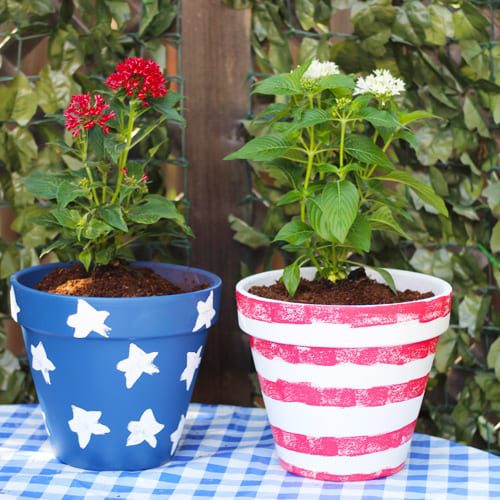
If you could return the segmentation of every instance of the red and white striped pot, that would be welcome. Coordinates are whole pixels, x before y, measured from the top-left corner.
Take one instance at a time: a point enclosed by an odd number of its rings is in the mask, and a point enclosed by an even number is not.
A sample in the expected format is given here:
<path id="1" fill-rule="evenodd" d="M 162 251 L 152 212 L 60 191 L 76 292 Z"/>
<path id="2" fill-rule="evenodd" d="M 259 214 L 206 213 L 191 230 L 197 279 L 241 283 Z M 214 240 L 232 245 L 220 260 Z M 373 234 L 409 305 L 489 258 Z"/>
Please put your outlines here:
<path id="1" fill-rule="evenodd" d="M 412 302 L 382 305 L 345 306 L 292 303 L 262 298 L 247 292 L 254 285 L 270 285 L 280 278 L 282 271 L 273 271 L 254 275 L 240 281 L 236 288 L 239 322 L 241 329 L 250 335 L 252 352 L 273 434 L 278 456 L 283 467 L 290 472 L 310 478 L 337 481 L 353 481 L 380 478 L 394 473 L 404 468 L 439 336 L 448 329 L 451 304 L 451 286 L 438 278 L 408 271 L 390 270 L 398 290 L 433 291 L 434 297 Z M 314 278 L 315 268 L 302 269 L 302 276 L 309 279 Z M 380 280 L 376 272 L 367 272 L 372 278 Z"/>

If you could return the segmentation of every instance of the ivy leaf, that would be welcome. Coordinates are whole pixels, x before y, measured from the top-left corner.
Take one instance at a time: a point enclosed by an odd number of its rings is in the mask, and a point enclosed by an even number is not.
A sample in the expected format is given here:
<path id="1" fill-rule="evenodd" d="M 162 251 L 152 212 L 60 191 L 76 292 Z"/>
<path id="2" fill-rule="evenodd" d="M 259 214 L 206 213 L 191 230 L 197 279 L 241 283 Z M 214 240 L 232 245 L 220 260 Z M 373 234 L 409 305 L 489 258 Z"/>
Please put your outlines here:
<path id="1" fill-rule="evenodd" d="M 466 126 L 469 130 L 476 130 L 483 137 L 490 137 L 488 129 L 480 113 L 475 105 L 469 97 L 465 97 L 463 112 L 464 114 L 464 122 Z"/>
<path id="2" fill-rule="evenodd" d="M 27 190 L 37 198 L 50 200 L 56 198 L 59 184 L 61 181 L 61 177 L 53 173 L 45 172 L 34 172 L 34 173 L 24 178 L 24 184 Z"/>
<path id="3" fill-rule="evenodd" d="M 369 220 L 363 214 L 359 214 L 352 225 L 347 236 L 347 243 L 354 248 L 361 251 L 366 252 L 370 252 L 371 242 L 371 229 Z"/>
<path id="4" fill-rule="evenodd" d="M 344 147 L 347 153 L 359 161 L 366 163 L 393 168 L 393 165 L 386 155 L 369 137 L 355 134 L 351 134 L 345 140 Z"/>
<path id="5" fill-rule="evenodd" d="M 239 150 L 230 154 L 223 159 L 227 160 L 244 159 L 258 161 L 269 161 L 284 156 L 289 151 L 292 146 L 291 142 L 281 135 L 272 134 L 265 136 L 257 137 L 248 142 Z"/>
<path id="6" fill-rule="evenodd" d="M 310 226 L 298 219 L 294 219 L 283 226 L 278 233 L 274 239 L 274 241 L 284 241 L 293 245 L 302 246 L 311 239 L 314 233 Z"/>
<path id="7" fill-rule="evenodd" d="M 11 113 L 11 118 L 17 122 L 20 126 L 26 126 L 34 115 L 37 107 L 37 100 L 33 98 L 33 91 L 32 86 L 28 79 L 23 74 L 19 74 L 11 83 L 16 92 L 13 107 Z"/>
<path id="8" fill-rule="evenodd" d="M 271 243 L 268 236 L 249 225 L 245 222 L 231 214 L 228 218 L 232 230 L 235 231 L 234 239 L 240 243 L 245 245 L 253 249 L 268 247 Z"/>
<path id="9" fill-rule="evenodd" d="M 177 222 L 180 224 L 184 224 L 184 217 L 177 209 L 174 203 L 163 196 L 157 195 L 147 195 L 143 203 L 135 206 L 130 210 L 126 217 L 132 221 L 141 224 L 152 224 L 161 219 L 169 219 Z"/>
<path id="10" fill-rule="evenodd" d="M 285 267 L 282 275 L 281 279 L 290 296 L 295 295 L 297 289 L 300 283 L 300 269 L 296 262 L 295 262 Z"/>
<path id="11" fill-rule="evenodd" d="M 487 357 L 487 361 L 488 367 L 494 369 L 496 377 L 500 382 L 500 336 L 493 343 L 490 347 Z"/>
<path id="12" fill-rule="evenodd" d="M 373 230 L 379 230 L 384 231 L 391 230 L 402 236 L 406 239 L 410 239 L 411 238 L 407 235 L 394 218 L 392 213 L 389 207 L 383 205 L 376 209 L 369 217 L 369 221 L 371 226 Z"/>
<path id="13" fill-rule="evenodd" d="M 357 189 L 350 181 L 345 180 L 343 181 L 338 181 L 327 184 L 324 189 L 321 198 L 321 208 L 323 213 L 322 217 L 326 220 L 325 224 L 330 234 L 341 243 L 344 243 L 351 227 L 355 220 L 358 212 L 359 196 Z"/>
<path id="14" fill-rule="evenodd" d="M 128 232 L 128 228 L 123 216 L 122 210 L 120 206 L 114 205 L 113 206 L 99 207 L 98 212 L 99 215 L 102 219 L 104 221 L 111 226 L 124 232 Z"/>
<path id="15" fill-rule="evenodd" d="M 399 170 L 395 170 L 377 178 L 376 179 L 384 181 L 391 181 L 404 184 L 411 188 L 423 201 L 436 209 L 442 215 L 448 216 L 448 211 L 444 202 L 433 190 L 431 187 L 418 180 L 406 171 Z"/>

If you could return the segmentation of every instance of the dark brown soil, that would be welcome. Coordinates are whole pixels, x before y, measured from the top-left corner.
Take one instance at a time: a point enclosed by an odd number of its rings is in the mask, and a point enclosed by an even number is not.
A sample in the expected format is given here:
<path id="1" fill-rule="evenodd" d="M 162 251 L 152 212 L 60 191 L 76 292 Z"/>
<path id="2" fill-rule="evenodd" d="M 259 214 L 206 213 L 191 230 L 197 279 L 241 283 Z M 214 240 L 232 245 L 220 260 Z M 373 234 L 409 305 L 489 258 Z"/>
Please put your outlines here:
<path id="1" fill-rule="evenodd" d="M 35 288 L 39 290 L 57 294 L 80 296 L 105 297 L 139 297 L 165 295 L 170 295 L 199 290 L 206 288 L 206 284 L 194 284 L 187 289 L 183 289 L 172 283 L 149 268 L 129 266 L 121 263 L 99 266 L 92 272 L 88 273 L 80 263 L 67 268 L 59 268 L 52 271 L 39 282 Z"/>
<path id="2" fill-rule="evenodd" d="M 410 290 L 398 291 L 395 295 L 387 285 L 379 283 L 367 277 L 363 269 L 355 269 L 346 279 L 333 283 L 325 279 L 310 281 L 302 278 L 297 291 L 293 298 L 289 295 L 281 281 L 269 286 L 253 286 L 248 292 L 261 297 L 291 302 L 334 305 L 363 305 L 386 304 L 414 301 L 434 296 L 432 292 L 423 293 Z"/>

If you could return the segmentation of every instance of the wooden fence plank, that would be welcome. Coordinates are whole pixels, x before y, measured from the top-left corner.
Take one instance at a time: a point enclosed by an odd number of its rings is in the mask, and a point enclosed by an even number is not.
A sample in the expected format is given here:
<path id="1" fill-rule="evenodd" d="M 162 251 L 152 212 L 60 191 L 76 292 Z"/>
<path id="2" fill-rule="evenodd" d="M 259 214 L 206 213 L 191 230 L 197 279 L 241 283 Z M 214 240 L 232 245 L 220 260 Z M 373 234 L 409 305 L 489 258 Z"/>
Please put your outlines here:
<path id="1" fill-rule="evenodd" d="M 251 405 L 251 384 L 248 378 L 250 359 L 247 341 L 237 328 L 234 295 L 234 285 L 239 273 L 239 253 L 227 221 L 229 213 L 241 214 L 240 202 L 246 191 L 244 169 L 235 162 L 224 162 L 222 158 L 241 144 L 238 134 L 238 121 L 245 115 L 247 102 L 246 76 L 250 63 L 250 10 L 236 10 L 225 7 L 220 0 L 184 0 L 182 8 L 183 73 L 186 81 L 187 155 L 190 166 L 189 196 L 192 206 L 190 220 L 196 236 L 192 246 L 191 264 L 217 273 L 224 280 L 221 313 L 218 325 L 211 331 L 193 400 L 204 402 Z"/>

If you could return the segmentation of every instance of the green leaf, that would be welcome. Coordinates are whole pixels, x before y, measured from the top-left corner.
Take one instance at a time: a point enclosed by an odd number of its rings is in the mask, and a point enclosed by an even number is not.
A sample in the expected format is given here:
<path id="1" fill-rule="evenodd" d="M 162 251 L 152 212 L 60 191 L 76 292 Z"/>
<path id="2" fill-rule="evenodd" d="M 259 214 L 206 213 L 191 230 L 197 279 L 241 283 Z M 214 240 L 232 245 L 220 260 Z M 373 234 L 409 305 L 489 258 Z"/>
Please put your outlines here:
<path id="1" fill-rule="evenodd" d="M 175 221 L 180 224 L 184 224 L 184 217 L 177 209 L 174 203 L 163 196 L 157 195 L 148 195 L 142 204 L 134 206 L 127 215 L 128 219 L 139 224 L 152 224 L 161 219 L 169 219 Z"/>
<path id="2" fill-rule="evenodd" d="M 491 251 L 495 253 L 500 252 L 500 221 L 497 221 L 493 228 L 490 241 L 490 245 Z"/>
<path id="3" fill-rule="evenodd" d="M 61 226 L 71 229 L 76 229 L 80 224 L 81 218 L 79 213 L 77 210 L 58 207 L 50 211 L 51 214 L 57 221 Z"/>
<path id="4" fill-rule="evenodd" d="M 311 109 L 307 109 L 300 118 L 299 120 L 294 122 L 290 130 L 298 130 L 303 128 L 312 127 L 316 125 L 324 123 L 328 121 L 332 118 L 330 114 L 325 110 L 316 108 Z"/>
<path id="5" fill-rule="evenodd" d="M 70 203 L 79 197 L 85 195 L 85 191 L 76 184 L 67 180 L 63 180 L 58 186 L 56 196 L 58 205 L 64 208 Z"/>
<path id="6" fill-rule="evenodd" d="M 300 269 L 296 262 L 295 262 L 285 267 L 282 275 L 281 279 L 290 296 L 295 295 L 297 289 L 300 283 Z"/>
<path id="7" fill-rule="evenodd" d="M 436 352 L 435 362 L 435 366 L 439 373 L 443 373 L 447 372 L 451 363 L 453 359 L 456 355 L 457 341 L 457 337 L 456 332 L 450 329 L 440 336 Z"/>
<path id="8" fill-rule="evenodd" d="M 56 198 L 59 184 L 62 180 L 61 177 L 49 172 L 34 172 L 34 173 L 24 178 L 24 184 L 27 190 L 37 198 L 50 200 Z"/>
<path id="9" fill-rule="evenodd" d="M 314 233 L 310 226 L 303 222 L 298 219 L 294 219 L 283 226 L 278 233 L 274 239 L 274 241 L 285 241 L 293 245 L 300 246 L 305 245 L 312 237 Z"/>
<path id="10" fill-rule="evenodd" d="M 404 184 L 411 188 L 422 200 L 435 208 L 440 213 L 443 215 L 448 216 L 448 212 L 445 204 L 441 197 L 436 195 L 431 187 L 418 180 L 409 173 L 401 170 L 395 170 L 377 178 L 379 180 L 396 182 Z"/>
<path id="11" fill-rule="evenodd" d="M 357 189 L 351 182 L 346 180 L 328 183 L 325 187 L 321 196 L 321 207 L 326 226 L 331 235 L 341 243 L 345 242 L 350 229 L 354 222 L 358 214 L 359 196 Z"/>
<path id="12" fill-rule="evenodd" d="M 107 234 L 114 229 L 108 224 L 100 220 L 93 218 L 86 224 L 84 228 L 82 233 L 85 238 L 90 240 L 94 240 L 102 236 Z"/>
<path id="13" fill-rule="evenodd" d="M 386 270 L 380 267 L 368 266 L 365 264 L 363 264 L 364 267 L 368 267 L 374 270 L 378 273 L 379 273 L 382 278 L 392 291 L 396 295 L 397 291 L 394 280 L 391 274 Z"/>
<path id="14" fill-rule="evenodd" d="M 92 253 L 89 248 L 85 249 L 79 254 L 78 259 L 82 264 L 87 272 L 88 271 L 89 271 L 92 260 Z"/>
<path id="15" fill-rule="evenodd" d="M 393 166 L 391 162 L 386 155 L 369 137 L 360 135 L 353 134 L 348 136 L 345 140 L 344 148 L 347 153 L 359 161 L 369 164 L 372 164 L 392 168 Z"/>
<path id="16" fill-rule="evenodd" d="M 470 130 L 476 130 L 483 137 L 489 137 L 490 135 L 487 127 L 479 111 L 473 102 L 470 97 L 466 97 L 464 103 L 463 111 L 464 115 L 464 120 L 466 127 Z"/>
<path id="17" fill-rule="evenodd" d="M 293 190 L 286 193 L 280 198 L 277 200 L 276 205 L 279 206 L 283 206 L 297 202 L 302 199 L 302 194 L 297 190 Z"/>
<path id="18" fill-rule="evenodd" d="M 53 251 L 62 248 L 66 247 L 68 245 L 68 241 L 60 239 L 56 239 L 58 240 L 53 241 L 49 246 L 45 247 L 43 251 L 41 252 L 40 257 L 41 258 Z"/>
<path id="19" fill-rule="evenodd" d="M 239 150 L 230 154 L 223 159 L 227 160 L 244 159 L 258 161 L 269 161 L 284 156 L 289 151 L 292 144 L 284 137 L 280 135 L 270 135 L 257 137 L 248 142 Z"/>
<path id="20" fill-rule="evenodd" d="M 332 75 L 329 75 L 321 78 L 317 81 L 317 85 L 324 90 L 331 90 L 339 88 L 353 89 L 355 87 L 355 83 L 353 78 L 347 75 L 341 74 L 336 74 Z"/>
<path id="21" fill-rule="evenodd" d="M 369 252 L 371 245 L 371 230 L 370 223 L 365 215 L 359 214 L 352 225 L 347 236 L 347 243 L 354 248 L 363 252 Z"/>
<path id="22" fill-rule="evenodd" d="M 253 249 L 264 248 L 269 246 L 271 242 L 268 236 L 252 227 L 242 220 L 233 215 L 229 215 L 228 220 L 233 231 L 235 231 L 234 239 L 240 243 Z"/>
<path id="23" fill-rule="evenodd" d="M 373 230 L 377 230 L 384 231 L 391 230 L 402 236 L 407 239 L 411 238 L 407 235 L 394 218 L 392 213 L 389 207 L 383 205 L 376 209 L 369 217 L 369 221 L 371 226 Z"/>
<path id="24" fill-rule="evenodd" d="M 292 95 L 298 95 L 304 93 L 300 84 L 300 79 L 296 78 L 293 74 L 281 74 L 277 75 L 274 75 L 256 83 L 254 87 L 254 92 L 257 93 L 267 95 L 279 95 L 283 96 Z"/>
<path id="25" fill-rule="evenodd" d="M 128 232 L 128 228 L 123 216 L 122 210 L 120 206 L 114 205 L 113 206 L 99 207 L 98 212 L 99 215 L 102 219 L 104 221 L 111 226 L 124 232 Z"/>
<path id="26" fill-rule="evenodd" d="M 397 118 L 400 124 L 404 126 L 408 125 L 408 124 L 418 120 L 427 119 L 438 118 L 438 117 L 429 112 L 422 110 L 416 110 L 418 111 L 407 112 L 403 112 L 397 113 Z"/>
<path id="27" fill-rule="evenodd" d="M 394 129 L 400 125 L 397 119 L 390 113 L 386 111 L 377 109 L 372 107 L 368 107 L 360 110 L 360 116 L 377 128 L 381 127 L 389 129 Z"/>

